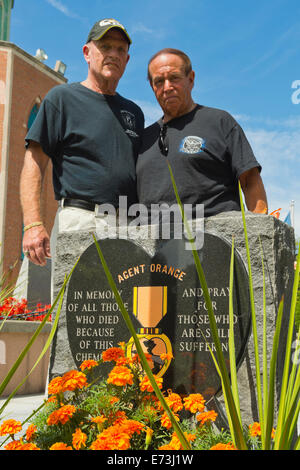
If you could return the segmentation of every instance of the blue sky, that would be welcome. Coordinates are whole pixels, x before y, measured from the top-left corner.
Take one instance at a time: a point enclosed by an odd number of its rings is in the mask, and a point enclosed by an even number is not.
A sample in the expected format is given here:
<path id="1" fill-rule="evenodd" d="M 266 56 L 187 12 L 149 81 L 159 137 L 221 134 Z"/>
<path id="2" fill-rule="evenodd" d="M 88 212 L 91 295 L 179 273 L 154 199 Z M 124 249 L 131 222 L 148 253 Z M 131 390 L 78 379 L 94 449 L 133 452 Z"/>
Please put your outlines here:
<path id="1" fill-rule="evenodd" d="M 196 76 L 193 98 L 198 103 L 227 110 L 235 117 L 242 126 L 263 169 L 262 174 L 267 193 L 270 211 L 281 208 L 280 219 L 284 220 L 289 210 L 291 201 L 295 200 L 295 224 L 296 236 L 300 237 L 300 32 L 300 0 L 171 0 L 94 0 L 90 2 L 79 0 L 16 0 L 12 12 L 10 41 L 34 56 L 39 47 L 46 51 L 48 58 L 45 63 L 53 68 L 57 59 L 67 64 L 66 76 L 69 82 L 80 81 L 86 77 L 87 68 L 81 51 L 89 30 L 98 19 L 110 17 L 117 19 L 123 23 L 132 37 L 131 57 L 124 76 L 119 84 L 118 92 L 137 102 L 143 109 L 148 125 L 162 115 L 146 77 L 147 63 L 152 54 L 164 47 L 180 48 L 190 56 Z"/>

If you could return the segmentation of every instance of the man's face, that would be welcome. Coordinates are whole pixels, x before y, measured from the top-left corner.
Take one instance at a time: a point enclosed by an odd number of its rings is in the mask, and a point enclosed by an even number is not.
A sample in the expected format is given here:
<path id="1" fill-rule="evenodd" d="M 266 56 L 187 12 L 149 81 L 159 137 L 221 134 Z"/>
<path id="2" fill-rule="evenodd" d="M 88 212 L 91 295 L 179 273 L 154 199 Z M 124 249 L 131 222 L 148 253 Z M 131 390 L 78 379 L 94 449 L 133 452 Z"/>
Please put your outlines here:
<path id="1" fill-rule="evenodd" d="M 95 41 L 91 41 L 83 47 L 84 56 L 89 66 L 90 73 L 96 78 L 115 81 L 119 81 L 123 74 L 127 63 L 129 59 L 128 48 L 128 43 L 121 31 L 115 29 L 111 29 L 100 39 Z"/>
<path id="2" fill-rule="evenodd" d="M 171 119 L 182 115 L 188 112 L 193 102 L 192 100 L 191 93 L 194 83 L 194 72 L 192 71 L 186 75 L 182 58 L 174 54 L 162 54 L 155 58 L 149 65 L 149 71 L 151 78 L 151 84 L 157 100 L 165 114 L 165 118 Z"/>

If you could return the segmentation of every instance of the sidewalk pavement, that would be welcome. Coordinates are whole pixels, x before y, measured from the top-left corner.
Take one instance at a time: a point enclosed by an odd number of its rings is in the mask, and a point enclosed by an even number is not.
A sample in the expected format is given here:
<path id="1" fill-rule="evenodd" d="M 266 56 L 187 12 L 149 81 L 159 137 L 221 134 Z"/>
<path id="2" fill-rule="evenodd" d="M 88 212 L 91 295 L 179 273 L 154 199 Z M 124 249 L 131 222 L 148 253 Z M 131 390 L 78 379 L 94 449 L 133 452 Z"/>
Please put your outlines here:
<path id="1" fill-rule="evenodd" d="M 32 413 L 35 410 L 42 404 L 45 398 L 45 394 L 39 394 L 35 395 L 28 395 L 22 396 L 18 395 L 11 399 L 10 401 L 3 411 L 0 417 L 0 424 L 5 420 L 10 419 L 14 419 L 23 423 Z M 7 399 L 7 398 L 0 397 L 0 402 L 0 410 Z M 30 423 L 26 423 L 23 427 L 20 435 L 23 435 L 26 429 Z M 0 444 L 5 440 L 7 436 L 0 436 Z M 17 433 L 16 438 L 19 436 Z M 0 448 L 1 451 L 4 448 Z"/>

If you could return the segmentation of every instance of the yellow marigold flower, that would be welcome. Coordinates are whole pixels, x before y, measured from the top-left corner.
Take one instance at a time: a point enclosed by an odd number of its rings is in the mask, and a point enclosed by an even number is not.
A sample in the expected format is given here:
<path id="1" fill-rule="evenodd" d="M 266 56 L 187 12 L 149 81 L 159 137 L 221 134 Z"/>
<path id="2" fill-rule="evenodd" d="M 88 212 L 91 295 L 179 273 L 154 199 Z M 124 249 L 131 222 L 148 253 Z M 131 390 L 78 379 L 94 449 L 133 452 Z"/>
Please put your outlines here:
<path id="1" fill-rule="evenodd" d="M 166 412 L 162 415 L 161 420 L 161 424 L 162 426 L 168 428 L 166 429 L 171 429 L 172 425 L 172 423 L 169 417 Z M 173 414 L 174 416 L 176 421 L 179 421 L 179 417 L 174 413 Z"/>
<path id="2" fill-rule="evenodd" d="M 49 425 L 64 424 L 72 417 L 76 410 L 76 407 L 72 405 L 63 405 L 62 407 L 57 410 L 53 411 L 49 416 L 47 420 L 47 424 Z"/>
<path id="3" fill-rule="evenodd" d="M 26 432 L 26 439 L 28 443 L 36 432 L 37 430 L 37 429 L 36 425 L 32 424 L 30 424 L 27 429 Z"/>
<path id="4" fill-rule="evenodd" d="M 140 382 L 140 390 L 150 392 L 150 393 L 154 391 L 150 381 L 146 374 Z M 161 390 L 162 386 L 163 379 L 154 375 L 153 374 L 156 383 Z"/>
<path id="5" fill-rule="evenodd" d="M 197 411 L 201 412 L 204 410 L 205 406 L 205 401 L 202 395 L 198 393 L 199 394 L 191 394 L 187 397 L 184 398 L 184 403 L 185 409 L 190 411 L 192 413 L 196 413 Z"/>
<path id="6" fill-rule="evenodd" d="M 20 421 L 16 421 L 15 419 L 10 419 L 3 421 L 3 422 L 0 427 L 0 436 L 2 436 L 8 434 L 12 435 L 17 433 L 21 431 L 22 430 L 22 426 Z"/>
<path id="7" fill-rule="evenodd" d="M 132 385 L 133 383 L 133 376 L 130 370 L 125 366 L 115 366 L 111 371 L 108 376 L 107 383 L 111 383 L 118 386 Z"/>
<path id="8" fill-rule="evenodd" d="M 76 432 L 72 434 L 72 444 L 75 450 L 80 450 L 81 448 L 86 446 L 87 435 L 86 434 L 82 432 L 80 428 L 78 428 L 74 431 Z"/>
<path id="9" fill-rule="evenodd" d="M 210 410 L 210 411 L 200 413 L 197 415 L 196 416 L 197 420 L 200 424 L 200 426 L 202 426 L 207 423 L 214 422 L 218 415 L 214 410 Z"/>
<path id="10" fill-rule="evenodd" d="M 23 442 L 19 440 L 14 440 L 12 441 L 11 441 L 6 445 L 4 447 L 5 450 L 22 450 L 23 444 Z"/>
<path id="11" fill-rule="evenodd" d="M 124 350 L 121 348 L 113 347 L 108 349 L 102 353 L 102 359 L 104 362 L 117 361 L 119 358 L 124 357 Z"/>
<path id="12" fill-rule="evenodd" d="M 58 442 L 54 444 L 48 449 L 51 450 L 73 450 L 71 446 L 69 446 L 66 444 L 62 442 Z"/>
<path id="13" fill-rule="evenodd" d="M 86 369 L 90 369 L 97 366 L 98 364 L 98 362 L 94 360 L 85 360 L 85 362 L 84 360 L 80 366 L 80 370 L 83 371 Z"/>
<path id="14" fill-rule="evenodd" d="M 175 413 L 183 409 L 183 406 L 181 398 L 178 394 L 174 393 L 169 393 L 168 397 L 165 398 L 166 401 L 168 405 Z"/>
<path id="15" fill-rule="evenodd" d="M 61 392 L 62 390 L 61 385 L 62 381 L 62 377 L 60 376 L 59 376 L 52 379 L 48 386 L 48 394 L 51 395 L 55 395 Z"/>
<path id="16" fill-rule="evenodd" d="M 75 370 L 70 370 L 70 371 L 64 374 L 62 378 L 61 386 L 61 390 L 62 392 L 69 391 L 73 391 L 77 389 L 81 389 L 87 385 L 87 379 L 86 375 L 82 372 Z"/>
<path id="17" fill-rule="evenodd" d="M 223 444 L 225 443 L 218 443 L 210 448 L 210 450 L 237 450 L 235 446 L 231 443 Z"/>

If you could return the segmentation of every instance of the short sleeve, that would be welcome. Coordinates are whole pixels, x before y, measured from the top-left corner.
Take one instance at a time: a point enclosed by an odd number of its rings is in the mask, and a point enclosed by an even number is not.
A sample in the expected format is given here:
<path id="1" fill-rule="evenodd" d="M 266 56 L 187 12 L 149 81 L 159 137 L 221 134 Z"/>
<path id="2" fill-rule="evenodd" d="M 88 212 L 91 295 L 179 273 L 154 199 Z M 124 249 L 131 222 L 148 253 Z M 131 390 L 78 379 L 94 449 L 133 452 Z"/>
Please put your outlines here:
<path id="1" fill-rule="evenodd" d="M 261 172 L 261 166 L 258 162 L 249 143 L 243 130 L 236 122 L 227 136 L 226 140 L 228 152 L 231 159 L 231 163 L 232 169 L 236 176 L 238 179 L 242 173 L 255 167 L 257 167 Z"/>
<path id="2" fill-rule="evenodd" d="M 61 120 L 60 111 L 46 96 L 41 105 L 37 115 L 25 138 L 26 146 L 27 148 L 30 144 L 30 140 L 37 142 L 40 144 L 45 154 L 52 158 L 56 156 L 60 146 L 61 136 L 60 124 Z"/>

